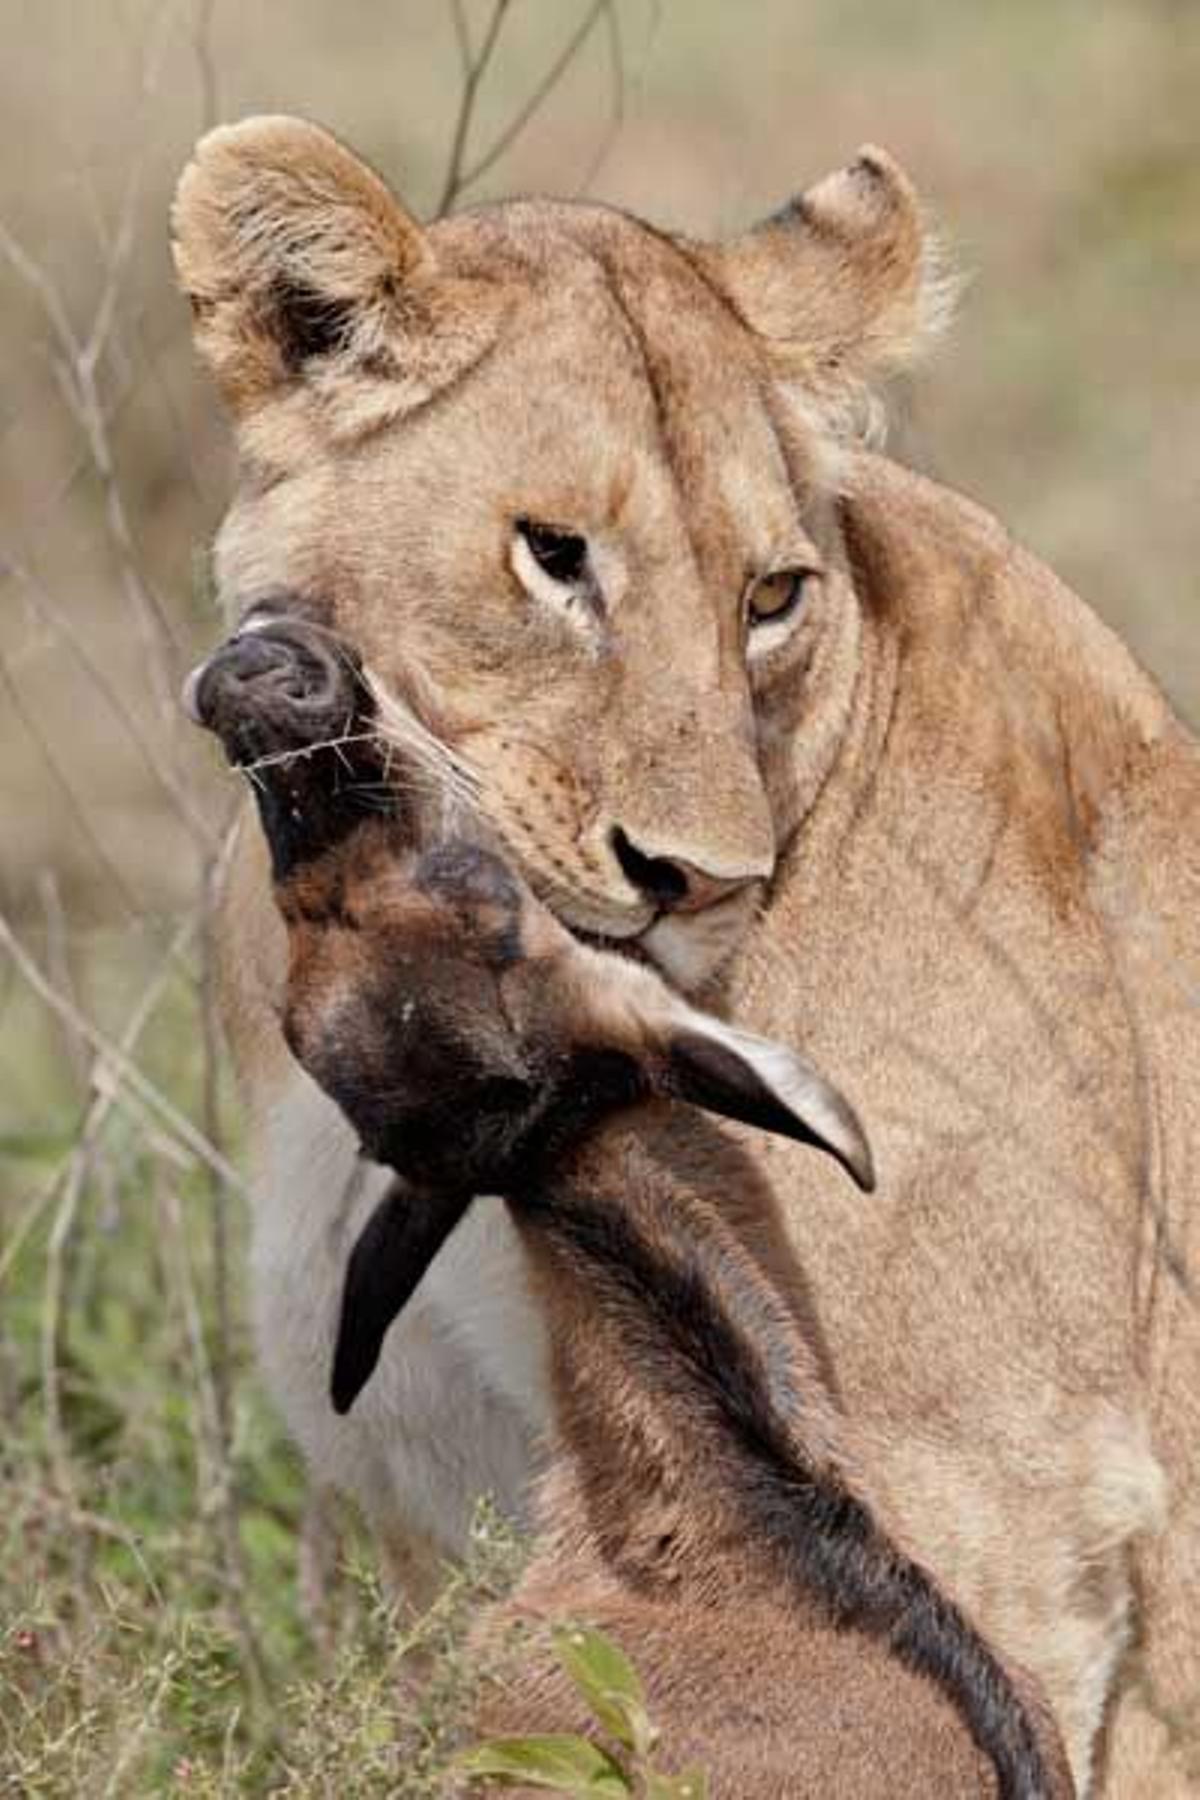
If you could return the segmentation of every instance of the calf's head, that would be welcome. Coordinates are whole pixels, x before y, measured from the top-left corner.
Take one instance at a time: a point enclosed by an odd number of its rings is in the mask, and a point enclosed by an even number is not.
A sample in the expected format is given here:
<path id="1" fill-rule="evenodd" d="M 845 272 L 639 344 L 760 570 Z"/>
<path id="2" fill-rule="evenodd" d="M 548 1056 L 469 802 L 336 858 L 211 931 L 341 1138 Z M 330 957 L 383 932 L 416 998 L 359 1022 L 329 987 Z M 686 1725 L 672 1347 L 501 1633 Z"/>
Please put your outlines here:
<path id="1" fill-rule="evenodd" d="M 709 1018 L 670 992 L 656 974 L 623 956 L 595 951 L 572 937 L 498 854 L 485 818 L 471 809 L 448 812 L 426 780 L 409 779 L 377 734 L 370 683 L 356 657 L 317 623 L 271 607 L 261 611 L 191 679 L 187 704 L 251 778 L 271 850 L 278 903 L 288 929 L 289 963 L 284 1031 L 297 1058 L 345 1112 L 370 1158 L 394 1168 L 406 1185 L 359 1245 L 357 1282 L 382 1283 L 368 1336 L 377 1355 L 382 1333 L 474 1193 L 515 1195 L 604 1114 L 652 1096 L 681 1100 L 815 1146 L 835 1156 L 863 1188 L 873 1185 L 870 1153 L 858 1119 L 842 1096 L 798 1054 Z"/>

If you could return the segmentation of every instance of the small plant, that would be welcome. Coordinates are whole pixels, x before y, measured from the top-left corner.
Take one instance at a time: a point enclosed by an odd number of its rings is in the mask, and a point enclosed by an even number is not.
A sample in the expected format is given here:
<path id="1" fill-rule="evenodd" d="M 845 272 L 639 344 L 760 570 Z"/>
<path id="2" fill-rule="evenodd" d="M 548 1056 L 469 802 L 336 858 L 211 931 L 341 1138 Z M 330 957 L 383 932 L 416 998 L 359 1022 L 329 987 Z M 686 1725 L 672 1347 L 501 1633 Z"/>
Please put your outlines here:
<path id="1" fill-rule="evenodd" d="M 642 1681 L 623 1651 L 599 1629 L 574 1623 L 553 1629 L 552 1644 L 559 1663 L 591 1710 L 603 1742 L 578 1734 L 552 1734 L 492 1739 L 458 1755 L 453 1766 L 470 1781 L 539 1787 L 568 1796 L 638 1796 L 642 1800 L 708 1800 L 707 1778 L 699 1769 L 672 1776 L 652 1768 L 650 1760 L 659 1736 L 648 1715 Z"/>

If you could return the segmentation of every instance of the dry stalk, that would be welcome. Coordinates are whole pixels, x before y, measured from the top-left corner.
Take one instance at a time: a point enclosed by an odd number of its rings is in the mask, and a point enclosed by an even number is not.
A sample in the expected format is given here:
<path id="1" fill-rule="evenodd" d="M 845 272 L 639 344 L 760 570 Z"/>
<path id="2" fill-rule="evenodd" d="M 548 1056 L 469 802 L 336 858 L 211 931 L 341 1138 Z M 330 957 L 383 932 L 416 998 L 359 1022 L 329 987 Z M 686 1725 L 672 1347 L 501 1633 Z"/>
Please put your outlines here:
<path id="1" fill-rule="evenodd" d="M 582 185 L 587 188 L 607 155 L 624 118 L 626 83 L 619 19 L 615 0 L 591 0 L 566 41 L 527 96 L 480 154 L 468 163 L 467 152 L 481 85 L 494 55 L 510 0 L 495 0 L 478 52 L 473 50 L 461 1 L 452 0 L 451 10 L 462 67 L 462 85 L 444 182 L 435 212 L 439 217 L 451 212 L 460 197 L 497 166 L 545 104 L 603 17 L 607 22 L 613 89 L 610 123 Z"/>
<path id="2" fill-rule="evenodd" d="M 0 946 L 6 949 L 28 984 L 57 1016 L 69 1018 L 91 1049 L 113 1066 L 132 1095 L 156 1118 L 167 1134 L 201 1163 L 212 1170 L 239 1194 L 245 1195 L 245 1184 L 235 1168 L 137 1066 L 130 1057 L 52 986 L 34 959 L 17 938 L 6 918 L 0 913 Z"/>
<path id="3" fill-rule="evenodd" d="M 127 918 L 132 921 L 138 917 L 138 906 L 120 871 L 95 834 L 90 821 L 56 755 L 50 742 L 23 700 L 19 685 L 13 676 L 7 659 L 0 652 L 0 685 L 8 695 L 15 714 L 39 751 L 51 780 L 79 833 L 80 840 L 86 844 L 98 868 L 107 875 L 120 899 Z"/>
<path id="4" fill-rule="evenodd" d="M 227 829 L 219 856 L 212 858 L 201 872 L 202 898 L 200 944 L 201 967 L 198 998 L 202 1048 L 202 1089 L 201 1118 L 206 1139 L 223 1155 L 224 1138 L 220 1109 L 220 1080 L 221 1041 L 217 997 L 216 910 L 226 865 L 234 843 L 236 822 Z M 233 1356 L 229 1245 L 229 1206 L 232 1190 L 216 1168 L 208 1169 L 215 1322 L 214 1382 L 219 1451 L 223 1465 L 228 1465 L 232 1445 L 233 1425 L 232 1392 Z"/>
<path id="5" fill-rule="evenodd" d="M 78 1007 L 78 1003 L 67 945 L 67 921 L 58 877 L 52 868 L 43 868 L 38 875 L 36 885 L 45 927 L 47 976 L 65 997 Z M 59 1021 L 65 1055 L 77 1093 L 81 1096 L 86 1095 L 90 1060 L 86 1044 L 70 1022 Z"/>
<path id="6" fill-rule="evenodd" d="M 58 1199 L 47 1250 L 41 1321 L 41 1377 L 48 1456 L 56 1488 L 63 1497 L 73 1496 L 75 1483 L 68 1438 L 63 1425 L 61 1377 L 65 1345 L 66 1296 L 69 1273 L 69 1255 L 82 1197 L 98 1151 L 107 1118 L 118 1097 L 121 1076 L 113 1076 L 107 1051 L 94 1060 L 86 1082 L 92 1097 L 68 1158 L 26 1211 L 0 1258 L 0 1285 L 12 1267 L 25 1240 L 46 1207 Z M 195 929 L 195 920 L 186 920 L 143 991 L 126 1024 L 117 1049 L 124 1056 L 129 1056 L 158 1005 L 177 958 Z M 67 1022 L 80 1045 L 87 1041 L 77 1022 L 83 1017 L 73 1003 Z"/>
<path id="7" fill-rule="evenodd" d="M 11 557 L 5 557 L 0 574 L 16 580 L 25 591 L 31 606 L 69 649 L 111 714 L 137 749 L 149 774 L 155 780 L 198 844 L 211 851 L 219 850 L 220 837 L 204 814 L 196 807 L 180 777 L 167 767 L 159 751 L 145 736 L 134 713 L 90 654 L 66 612 L 32 570 Z M 38 733 L 38 740 L 48 762 L 53 762 L 49 748 Z M 14 690 L 16 685 L 5 669 L 1 670 Z M 79 813 L 79 801 L 72 799 L 73 810 Z M 123 886 L 120 875 L 114 873 L 113 879 Z M 65 777 L 59 777 L 64 785 L 71 791 Z"/>
<path id="8" fill-rule="evenodd" d="M 466 184 L 463 174 L 463 164 L 480 86 L 493 55 L 511 0 L 493 0 L 492 11 L 478 52 L 472 51 L 464 17 L 460 6 L 454 6 L 453 13 L 463 66 L 462 90 L 451 143 L 446 176 L 436 210 L 436 217 L 450 212 Z"/>
<path id="9" fill-rule="evenodd" d="M 206 1340 L 178 1195 L 159 1171 L 157 1208 L 162 1222 L 165 1262 L 183 1318 L 196 1402 L 192 1412 L 202 1516 L 213 1522 L 217 1566 L 221 1569 L 222 1589 L 239 1643 L 256 1713 L 261 1718 L 268 1687 L 264 1658 L 250 1614 L 235 1477 L 220 1411 L 221 1404 Z"/>
<path id="10" fill-rule="evenodd" d="M 612 0 L 592 0 L 567 41 L 528 96 L 484 152 L 459 175 L 456 192 L 461 193 L 480 181 L 505 155 L 541 108 L 579 53 L 601 17 L 606 14 L 614 17 Z"/>
<path id="11" fill-rule="evenodd" d="M 53 1203 L 69 1176 L 73 1159 L 82 1153 L 91 1153 L 120 1094 L 121 1077 L 111 1071 L 103 1054 L 93 1061 L 86 1085 L 93 1096 L 76 1133 L 71 1151 L 28 1205 L 0 1254 L 0 1289 L 17 1260 L 25 1240 L 35 1228 L 46 1208 Z M 117 1043 L 123 1054 L 130 1057 L 165 992 L 173 967 L 186 951 L 198 927 L 198 918 L 194 914 L 183 919 L 137 1002 Z"/>

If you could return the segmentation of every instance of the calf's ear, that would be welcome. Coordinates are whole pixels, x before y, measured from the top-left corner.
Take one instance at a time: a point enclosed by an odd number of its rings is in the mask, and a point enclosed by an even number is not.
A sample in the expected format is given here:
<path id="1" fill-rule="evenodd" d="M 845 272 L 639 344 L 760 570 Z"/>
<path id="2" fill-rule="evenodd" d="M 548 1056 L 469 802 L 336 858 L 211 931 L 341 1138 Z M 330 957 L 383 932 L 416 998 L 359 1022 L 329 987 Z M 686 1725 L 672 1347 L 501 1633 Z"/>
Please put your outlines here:
<path id="1" fill-rule="evenodd" d="M 173 250 L 179 280 L 193 307 L 195 340 L 234 414 L 242 418 L 279 391 L 304 385 L 330 402 L 330 425 L 356 431 L 423 402 L 483 352 L 497 330 L 498 293 L 487 283 L 447 279 L 439 271 L 427 232 L 411 217 L 378 175 L 327 131 L 301 118 L 262 116 L 214 129 L 201 139 L 179 183 L 172 212 Z"/>
<path id="2" fill-rule="evenodd" d="M 870 1145 L 858 1116 L 844 1096 L 803 1057 L 787 1047 L 696 1014 L 672 1030 L 666 1040 L 664 1090 L 674 1097 L 726 1117 L 808 1144 L 833 1156 L 863 1191 L 873 1191 L 876 1179 Z"/>
<path id="3" fill-rule="evenodd" d="M 387 1192 L 363 1228 L 351 1254 L 345 1276 L 331 1382 L 331 1401 L 339 1416 L 348 1412 L 376 1368 L 388 1330 L 402 1311 L 434 1259 L 470 1204 L 470 1195 L 418 1192 L 397 1181 Z"/>

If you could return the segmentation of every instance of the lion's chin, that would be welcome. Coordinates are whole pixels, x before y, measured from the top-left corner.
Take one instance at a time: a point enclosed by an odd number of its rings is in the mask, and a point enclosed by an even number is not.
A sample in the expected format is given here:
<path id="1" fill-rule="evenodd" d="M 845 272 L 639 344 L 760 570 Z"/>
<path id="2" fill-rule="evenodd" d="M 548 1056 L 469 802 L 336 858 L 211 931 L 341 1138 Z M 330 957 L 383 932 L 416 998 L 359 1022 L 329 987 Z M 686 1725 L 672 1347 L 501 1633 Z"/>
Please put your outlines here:
<path id="1" fill-rule="evenodd" d="M 755 916 L 757 893 L 746 889 L 698 913 L 664 915 L 654 922 L 637 940 L 637 946 L 671 983 L 686 994 L 696 993 L 713 980 L 735 952 Z"/>
<path id="2" fill-rule="evenodd" d="M 713 981 L 738 948 L 755 917 L 761 896 L 761 887 L 756 883 L 696 913 L 660 914 L 645 925 L 634 919 L 623 919 L 617 929 L 609 918 L 598 930 L 591 913 L 554 895 L 545 895 L 546 903 L 571 934 L 591 948 L 650 964 L 683 994 L 695 995 Z"/>

